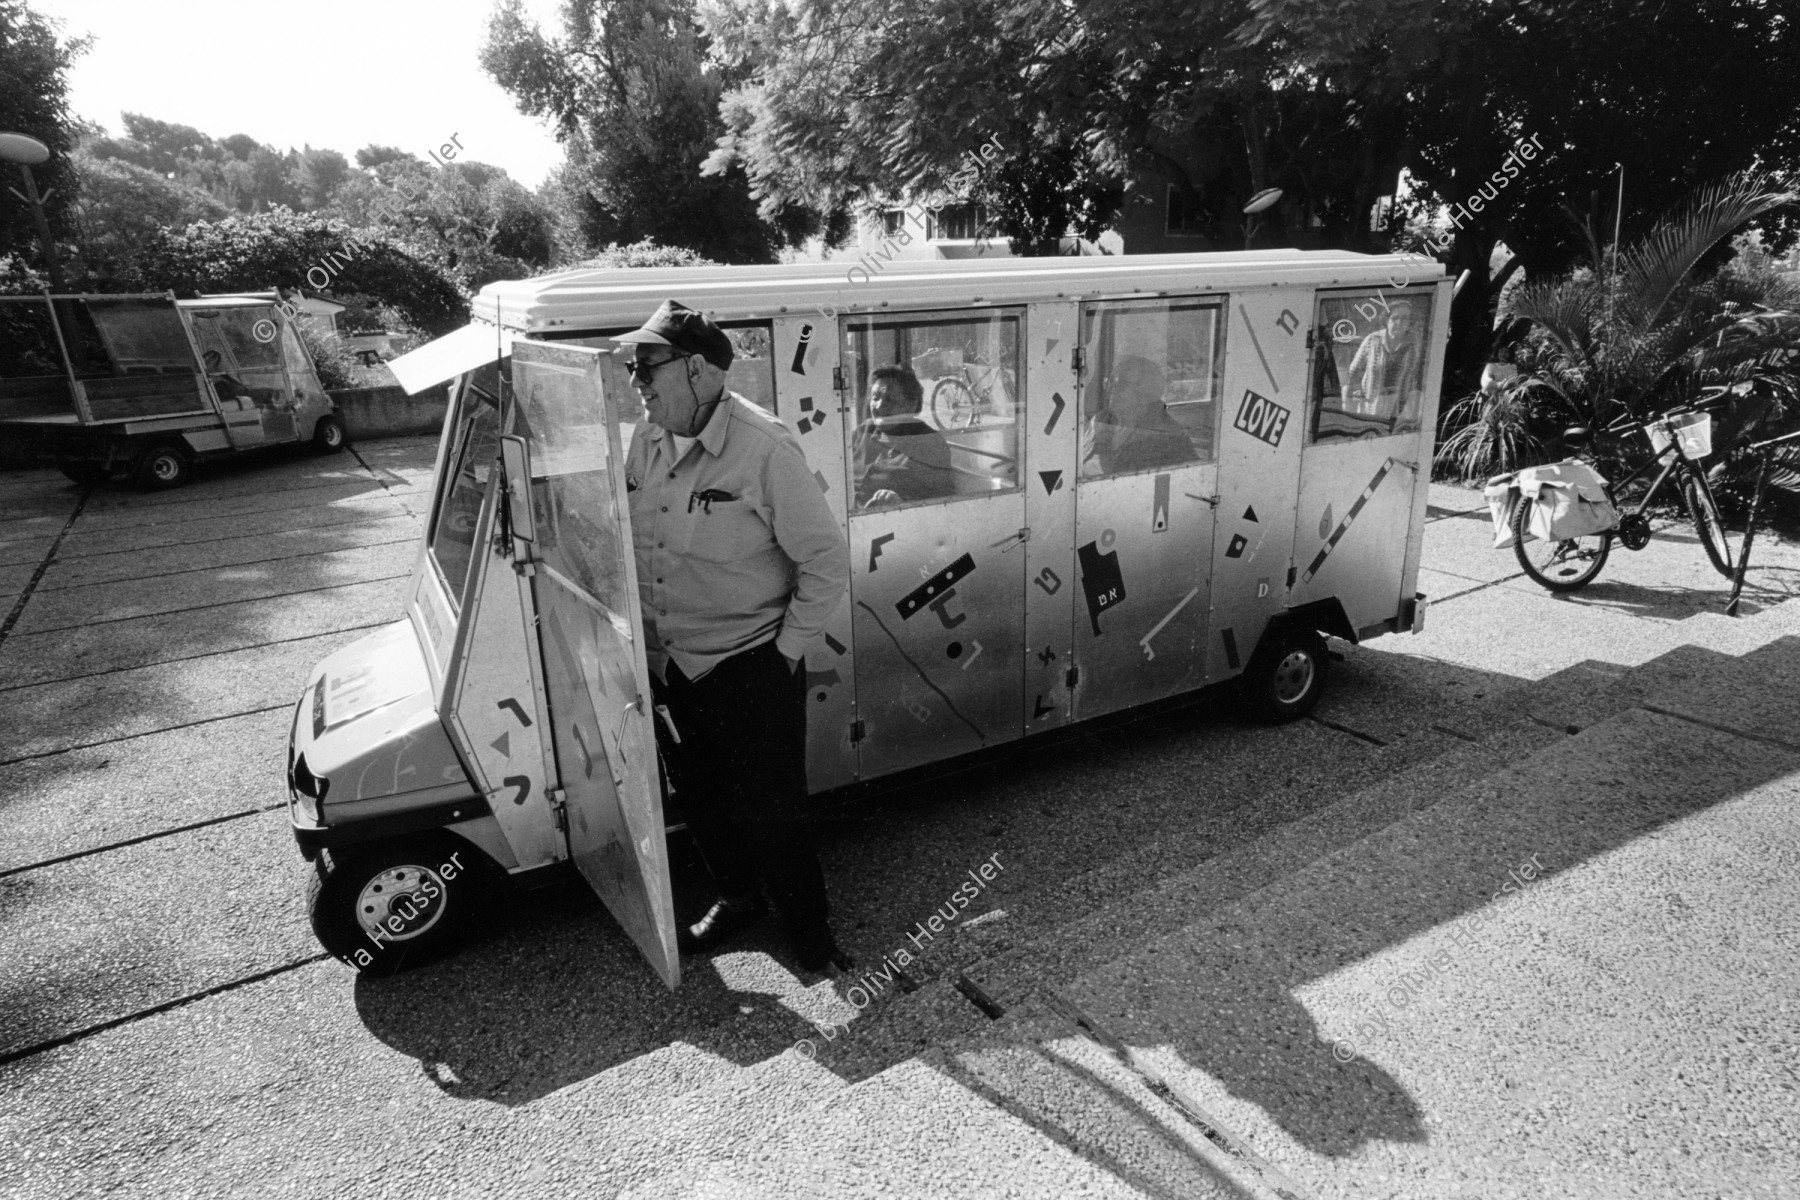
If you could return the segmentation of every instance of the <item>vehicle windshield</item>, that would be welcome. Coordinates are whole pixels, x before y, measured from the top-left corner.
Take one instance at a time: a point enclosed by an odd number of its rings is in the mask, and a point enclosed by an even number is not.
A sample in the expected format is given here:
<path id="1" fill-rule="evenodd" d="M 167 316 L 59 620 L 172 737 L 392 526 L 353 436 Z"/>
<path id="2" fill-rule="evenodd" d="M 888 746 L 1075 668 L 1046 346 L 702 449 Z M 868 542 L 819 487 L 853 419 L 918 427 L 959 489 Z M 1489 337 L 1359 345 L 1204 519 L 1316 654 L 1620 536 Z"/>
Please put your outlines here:
<path id="1" fill-rule="evenodd" d="M 490 365 L 474 373 L 463 385 L 455 437 L 429 542 L 431 556 L 442 575 L 452 605 L 460 611 L 468 585 L 475 533 L 483 498 L 498 455 L 499 415 L 495 395 L 497 370 Z"/>

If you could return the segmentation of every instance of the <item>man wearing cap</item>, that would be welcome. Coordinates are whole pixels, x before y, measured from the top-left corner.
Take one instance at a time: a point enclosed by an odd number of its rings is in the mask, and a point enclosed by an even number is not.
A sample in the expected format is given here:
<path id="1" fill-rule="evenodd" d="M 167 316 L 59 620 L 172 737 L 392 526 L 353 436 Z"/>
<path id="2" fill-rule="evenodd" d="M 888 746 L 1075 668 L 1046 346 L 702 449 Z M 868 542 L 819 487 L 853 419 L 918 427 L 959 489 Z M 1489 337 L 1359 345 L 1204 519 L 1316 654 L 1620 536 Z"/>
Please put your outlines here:
<path id="1" fill-rule="evenodd" d="M 700 921 L 677 932 L 683 952 L 701 951 L 764 916 L 763 886 L 786 921 L 800 964 L 810 971 L 845 962 L 832 937 L 822 872 L 800 813 L 805 799 L 806 687 L 802 656 L 848 591 L 849 562 L 845 539 L 794 436 L 775 417 L 724 388 L 734 349 L 725 333 L 704 315 L 671 299 L 640 329 L 616 339 L 632 346 L 627 367 L 648 415 L 626 454 L 627 487 L 654 700 L 667 710 L 662 742 L 674 790 L 720 895 Z"/>

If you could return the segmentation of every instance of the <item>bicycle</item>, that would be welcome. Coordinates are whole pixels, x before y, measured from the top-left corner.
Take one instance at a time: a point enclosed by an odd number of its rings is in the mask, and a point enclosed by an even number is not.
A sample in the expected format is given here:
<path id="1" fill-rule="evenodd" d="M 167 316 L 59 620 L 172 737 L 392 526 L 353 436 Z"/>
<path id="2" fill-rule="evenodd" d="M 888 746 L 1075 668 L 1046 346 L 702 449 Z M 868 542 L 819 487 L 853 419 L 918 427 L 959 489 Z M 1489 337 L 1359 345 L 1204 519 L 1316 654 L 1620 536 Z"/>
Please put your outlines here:
<path id="1" fill-rule="evenodd" d="M 1758 517 L 1768 478 L 1775 461 L 1777 447 L 1800 442 L 1800 432 L 1793 432 L 1746 446 L 1747 453 L 1760 454 L 1759 468 L 1738 561 L 1732 574 L 1732 585 L 1725 608 L 1726 615 L 1736 618 Z"/>
<path id="2" fill-rule="evenodd" d="M 916 376 L 922 379 L 934 378 L 926 407 L 941 430 L 974 429 L 984 416 L 1008 412 L 1017 386 L 1009 371 L 982 363 L 966 361 L 961 350 L 945 350 L 933 348 L 916 357 L 912 364 Z"/>
<path id="3" fill-rule="evenodd" d="M 1603 483 L 1607 501 L 1617 510 L 1617 495 L 1656 466 L 1662 469 L 1636 504 L 1605 530 L 1557 540 L 1538 539 L 1532 533 L 1534 498 L 1521 495 L 1511 517 L 1514 555 L 1527 576 L 1550 591 L 1565 593 L 1580 589 L 1596 578 L 1606 562 L 1615 539 L 1631 551 L 1643 550 L 1651 540 L 1652 528 L 1646 512 L 1671 477 L 1678 477 L 1677 489 L 1711 565 L 1724 577 L 1733 574 L 1732 555 L 1716 500 L 1698 462 L 1711 453 L 1711 416 L 1695 406 L 1672 409 L 1641 427 L 1657 453 L 1616 484 Z M 1592 435 L 1582 426 L 1567 429 L 1564 442 L 1579 447 L 1592 441 Z M 1600 432 L 1618 434 L 1637 422 L 1629 416 Z M 1552 467 L 1587 463 L 1574 457 Z"/>

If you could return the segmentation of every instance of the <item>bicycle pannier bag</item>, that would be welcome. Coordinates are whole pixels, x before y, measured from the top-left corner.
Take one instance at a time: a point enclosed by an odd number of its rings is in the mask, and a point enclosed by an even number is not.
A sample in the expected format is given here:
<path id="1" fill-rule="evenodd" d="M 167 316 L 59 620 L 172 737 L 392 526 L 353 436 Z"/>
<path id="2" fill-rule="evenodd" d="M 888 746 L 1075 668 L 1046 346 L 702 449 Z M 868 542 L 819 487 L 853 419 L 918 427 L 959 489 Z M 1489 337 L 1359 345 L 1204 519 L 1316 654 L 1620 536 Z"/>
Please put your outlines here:
<path id="1" fill-rule="evenodd" d="M 1484 489 L 1484 495 L 1489 507 L 1495 530 L 1494 549 L 1504 549 L 1513 543 L 1512 522 L 1520 497 L 1516 473 L 1509 473 L 1492 478 Z"/>
<path id="2" fill-rule="evenodd" d="M 1521 473 L 1519 483 L 1523 494 L 1531 495 L 1534 501 L 1529 531 L 1534 538 L 1547 541 L 1560 541 L 1604 532 L 1616 528 L 1620 514 L 1606 495 L 1604 478 L 1583 462 L 1570 461 Z"/>

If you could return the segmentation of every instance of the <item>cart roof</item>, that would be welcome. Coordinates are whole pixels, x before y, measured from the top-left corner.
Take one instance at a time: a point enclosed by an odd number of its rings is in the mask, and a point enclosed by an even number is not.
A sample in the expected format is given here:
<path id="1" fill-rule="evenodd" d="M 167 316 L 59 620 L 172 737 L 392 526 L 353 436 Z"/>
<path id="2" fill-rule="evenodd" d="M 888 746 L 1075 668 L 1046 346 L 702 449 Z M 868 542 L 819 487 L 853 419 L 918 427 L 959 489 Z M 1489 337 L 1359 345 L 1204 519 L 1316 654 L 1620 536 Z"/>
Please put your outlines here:
<path id="1" fill-rule="evenodd" d="M 1396 286 L 1445 278 L 1441 264 L 1424 257 L 1286 249 L 1202 254 L 882 261 L 867 253 L 856 259 L 760 266 L 577 269 L 525 280 L 488 283 L 471 303 L 474 317 L 523 332 L 636 326 L 663 300 L 672 297 L 723 320 L 815 313 L 824 308 L 845 312 L 1108 297 L 1229 291 L 1261 286 Z"/>

